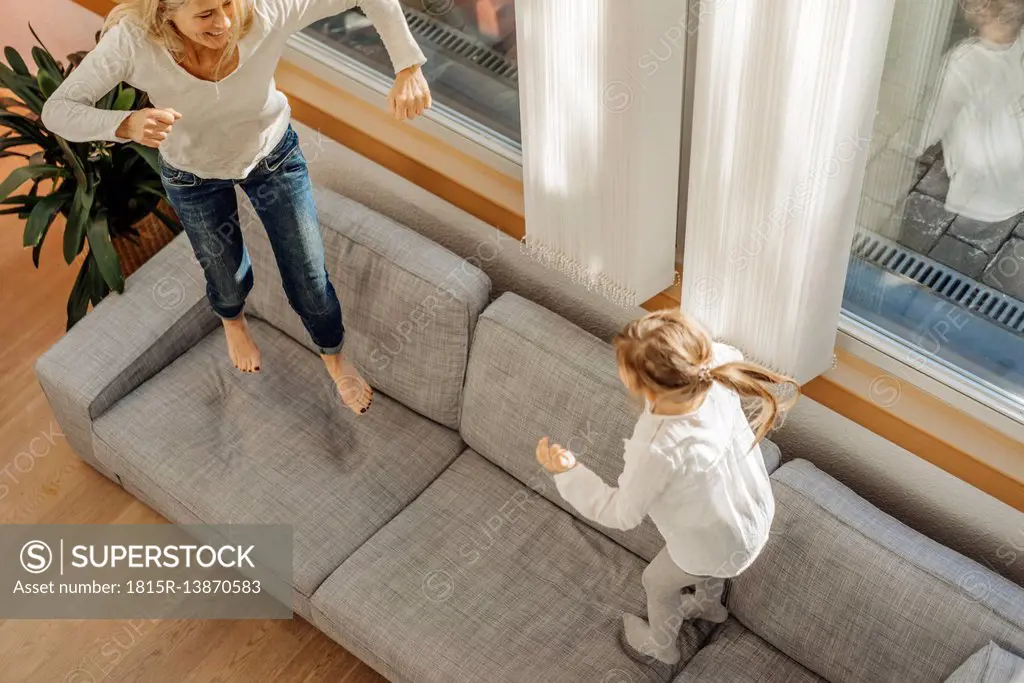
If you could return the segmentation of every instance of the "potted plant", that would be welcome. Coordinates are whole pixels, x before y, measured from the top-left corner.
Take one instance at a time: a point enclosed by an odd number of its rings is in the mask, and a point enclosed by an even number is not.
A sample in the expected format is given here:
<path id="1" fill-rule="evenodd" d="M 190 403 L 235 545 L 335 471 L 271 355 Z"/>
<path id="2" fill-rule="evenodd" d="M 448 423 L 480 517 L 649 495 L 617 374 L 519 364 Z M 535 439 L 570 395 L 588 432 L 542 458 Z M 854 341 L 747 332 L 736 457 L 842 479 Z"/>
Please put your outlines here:
<path id="1" fill-rule="evenodd" d="M 9 46 L 3 51 L 7 64 L 0 63 L 0 86 L 9 90 L 15 97 L 0 97 L 0 128 L 8 129 L 0 137 L 0 157 L 22 156 L 28 163 L 15 169 L 0 185 L 0 214 L 16 214 L 25 221 L 23 245 L 32 248 L 33 263 L 38 269 L 40 249 L 57 213 L 67 218 L 63 236 L 63 252 L 66 263 L 72 264 L 88 243 L 89 247 L 67 302 L 67 330 L 86 314 L 90 301 L 94 306 L 111 291 L 123 292 L 126 272 L 123 256 L 141 243 L 140 236 L 155 232 L 164 234 L 157 249 L 182 230 L 167 202 L 161 181 L 156 150 L 135 143 L 119 144 L 104 141 L 73 143 L 53 134 L 43 126 L 40 117 L 44 102 L 88 53 L 82 52 L 68 55 L 66 67 L 53 57 L 30 27 L 38 45 L 30 51 L 38 71 L 33 75 L 19 53 Z M 148 96 L 122 82 L 95 104 L 104 109 L 124 111 L 149 107 Z M 32 185 L 26 193 L 14 195 L 15 190 L 30 180 Z"/>

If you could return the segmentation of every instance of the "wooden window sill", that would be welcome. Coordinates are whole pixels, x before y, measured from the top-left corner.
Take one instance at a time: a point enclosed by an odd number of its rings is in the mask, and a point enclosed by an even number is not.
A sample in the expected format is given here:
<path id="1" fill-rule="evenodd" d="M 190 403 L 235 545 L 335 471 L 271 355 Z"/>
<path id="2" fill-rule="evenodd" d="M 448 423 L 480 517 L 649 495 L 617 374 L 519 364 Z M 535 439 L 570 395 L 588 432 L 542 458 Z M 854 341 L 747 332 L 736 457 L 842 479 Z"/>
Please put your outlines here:
<path id="1" fill-rule="evenodd" d="M 836 349 L 837 363 L 832 370 L 806 384 L 803 388 L 805 395 L 951 474 L 1019 510 L 1024 511 L 1024 444 L 1002 433 L 905 381 L 899 381 L 875 365 L 843 349 Z"/>
<path id="2" fill-rule="evenodd" d="M 289 97 L 295 118 L 519 240 L 526 234 L 522 183 L 410 126 L 394 120 L 383 110 L 283 60 L 276 75 L 278 87 Z M 886 407 L 871 399 L 870 384 L 885 373 L 874 365 L 837 348 L 838 367 L 804 386 L 805 395 L 1019 510 L 1024 510 L 1024 445 L 1008 437 L 930 395 L 904 383 L 898 401 Z M 647 310 L 676 307 L 681 303 L 679 282 L 643 304 Z M 100 15 L 106 15 L 115 4 L 112 0 L 74 0 Z"/>

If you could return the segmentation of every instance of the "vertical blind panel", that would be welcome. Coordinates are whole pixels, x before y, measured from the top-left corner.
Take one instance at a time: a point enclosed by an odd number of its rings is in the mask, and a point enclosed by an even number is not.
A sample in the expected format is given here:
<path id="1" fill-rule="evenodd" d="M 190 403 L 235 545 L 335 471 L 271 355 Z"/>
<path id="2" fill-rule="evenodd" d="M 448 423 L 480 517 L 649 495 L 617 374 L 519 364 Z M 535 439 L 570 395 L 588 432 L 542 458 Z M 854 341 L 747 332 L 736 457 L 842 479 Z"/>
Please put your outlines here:
<path id="1" fill-rule="evenodd" d="M 673 0 L 645 0 L 642 4 L 613 0 L 516 0 L 526 219 L 525 249 L 534 257 L 621 305 L 636 305 L 673 283 L 678 201 L 684 53 L 686 36 L 686 4 Z"/>
<path id="2" fill-rule="evenodd" d="M 683 275 L 683 308 L 704 322 L 715 336 L 738 346 L 747 357 L 807 381 L 830 367 L 892 13 L 894 0 L 731 0 L 704 16 L 700 28 Z"/>

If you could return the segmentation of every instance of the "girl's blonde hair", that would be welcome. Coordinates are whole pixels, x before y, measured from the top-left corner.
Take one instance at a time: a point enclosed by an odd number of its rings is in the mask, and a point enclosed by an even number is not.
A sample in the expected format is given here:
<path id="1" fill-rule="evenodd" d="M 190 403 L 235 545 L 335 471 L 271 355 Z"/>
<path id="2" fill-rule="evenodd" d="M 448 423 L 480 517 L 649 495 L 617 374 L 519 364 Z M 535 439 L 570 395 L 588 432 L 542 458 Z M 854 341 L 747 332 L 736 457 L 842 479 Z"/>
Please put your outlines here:
<path id="1" fill-rule="evenodd" d="M 756 435 L 752 448 L 775 426 L 782 413 L 792 407 L 800 394 L 800 387 L 794 379 L 745 361 L 729 362 L 712 368 L 712 341 L 710 335 L 697 321 L 677 310 L 665 310 L 650 313 L 627 324 L 614 339 L 617 359 L 631 391 L 638 394 L 647 389 L 659 396 L 682 402 L 695 401 L 705 396 L 715 382 L 719 382 L 743 398 L 757 400 L 758 406 L 751 419 Z M 796 391 L 781 399 L 772 389 L 790 387 Z"/>
<path id="2" fill-rule="evenodd" d="M 193 0 L 124 0 L 107 15 L 102 30 L 102 34 L 126 18 L 133 20 L 136 25 L 141 28 L 150 42 L 166 49 L 177 62 L 182 62 L 186 56 L 184 37 L 171 22 L 169 17 Z M 234 18 L 229 33 L 229 41 L 215 70 L 217 76 L 233 54 L 238 43 L 250 30 L 253 20 L 253 12 L 250 0 L 229 0 L 233 4 Z"/>

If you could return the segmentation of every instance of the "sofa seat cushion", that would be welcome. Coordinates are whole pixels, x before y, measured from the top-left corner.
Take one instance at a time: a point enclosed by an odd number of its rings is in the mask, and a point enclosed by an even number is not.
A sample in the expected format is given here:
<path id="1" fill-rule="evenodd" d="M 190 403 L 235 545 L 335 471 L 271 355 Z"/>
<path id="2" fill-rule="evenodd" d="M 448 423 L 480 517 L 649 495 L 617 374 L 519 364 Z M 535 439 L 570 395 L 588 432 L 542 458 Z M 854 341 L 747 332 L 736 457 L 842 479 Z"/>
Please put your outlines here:
<path id="1" fill-rule="evenodd" d="M 668 674 L 634 662 L 623 651 L 618 641 L 623 611 L 646 613 L 641 578 L 644 561 L 536 494 L 473 451 L 467 450 L 414 502 L 343 563 L 313 595 L 314 624 L 393 682 L 439 683 L 566 682 L 664 681 Z M 680 643 L 684 660 L 692 656 L 711 627 L 705 622 L 684 625 Z"/>
<path id="2" fill-rule="evenodd" d="M 753 565 L 730 584 L 727 601 L 732 616 L 776 648 L 833 683 L 931 683 L 944 680 L 973 653 L 992 640 L 1018 651 L 1024 650 L 1024 589 L 893 519 L 808 462 L 794 459 L 771 475 L 777 510 L 768 544 Z"/>
<path id="3" fill-rule="evenodd" d="M 709 641 L 687 664 L 681 673 L 674 679 L 673 683 L 828 683 L 782 653 L 731 618 L 713 633 Z"/>
<path id="4" fill-rule="evenodd" d="M 360 367 L 369 382 L 408 407 L 441 424 L 457 429 L 470 342 L 477 318 L 490 299 L 490 280 L 479 268 L 410 229 L 326 188 L 314 188 L 323 244 L 325 265 L 342 304 L 345 328 L 345 353 Z M 253 219 L 249 200 L 239 191 L 244 237 L 256 277 L 246 307 L 315 353 L 316 347 L 287 300 L 273 249 L 263 227 Z"/>
<path id="5" fill-rule="evenodd" d="M 250 318 L 250 327 L 262 354 L 262 371 L 243 375 L 228 362 L 223 331 L 219 328 L 116 404 L 94 423 L 97 457 L 128 486 L 155 502 L 170 497 L 191 513 L 193 523 L 270 523 L 294 525 L 294 587 L 307 596 L 350 554 L 415 498 L 464 448 L 457 433 L 423 417 L 377 391 L 370 411 L 358 417 L 342 404 L 319 357 L 263 321 Z M 182 521 L 173 509 L 157 509 L 174 521 Z"/>

